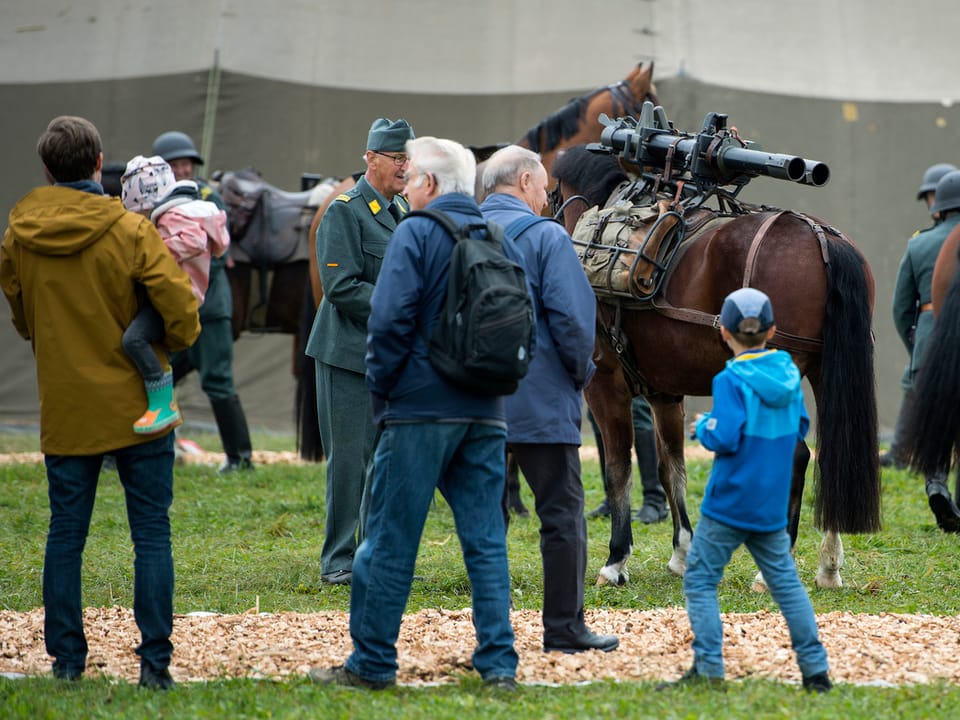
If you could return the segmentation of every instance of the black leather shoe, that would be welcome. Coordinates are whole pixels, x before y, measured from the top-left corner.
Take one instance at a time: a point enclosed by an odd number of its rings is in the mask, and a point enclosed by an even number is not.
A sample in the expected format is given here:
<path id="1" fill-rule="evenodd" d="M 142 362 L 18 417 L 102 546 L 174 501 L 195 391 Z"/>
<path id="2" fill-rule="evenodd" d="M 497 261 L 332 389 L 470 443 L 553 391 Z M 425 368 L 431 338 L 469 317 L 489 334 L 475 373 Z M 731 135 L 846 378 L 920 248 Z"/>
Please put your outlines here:
<path id="1" fill-rule="evenodd" d="M 660 522 L 666 519 L 669 512 L 667 508 L 663 506 L 657 506 L 650 503 L 645 503 L 635 515 L 633 519 L 645 524 L 651 524 Z"/>
<path id="2" fill-rule="evenodd" d="M 605 498 L 594 510 L 590 511 L 587 515 L 588 518 L 609 517 L 611 513 L 608 502 Z"/>
<path id="3" fill-rule="evenodd" d="M 724 682 L 723 678 L 707 676 L 698 673 L 695 667 L 691 667 L 685 674 L 678 679 L 674 681 L 663 682 L 655 686 L 655 691 L 660 691 L 687 686 L 699 686 L 697 685 L 716 687 L 722 687 Z"/>
<path id="4" fill-rule="evenodd" d="M 827 693 L 832 689 L 833 685 L 826 672 L 803 677 L 802 682 L 803 688 L 809 692 L 814 693 Z"/>
<path id="5" fill-rule="evenodd" d="M 352 672 L 344 666 L 340 665 L 329 668 L 313 668 L 308 672 L 308 676 L 314 683 L 329 685 L 337 685 L 349 687 L 356 687 L 371 690 L 383 690 L 395 685 L 395 680 L 381 681 L 368 680 Z"/>
<path id="6" fill-rule="evenodd" d="M 53 675 L 56 679 L 64 681 L 73 682 L 79 681 L 82 677 L 84 670 L 83 668 L 69 667 L 55 662 L 52 668 Z"/>
<path id="7" fill-rule="evenodd" d="M 587 629 L 576 635 L 563 639 L 548 641 L 544 641 L 544 652 L 555 652 L 574 653 L 592 650 L 599 650 L 603 652 L 611 652 L 619 647 L 619 639 L 613 635 L 599 635 Z"/>
<path id="8" fill-rule="evenodd" d="M 249 457 L 230 458 L 228 457 L 219 467 L 217 471 L 219 475 L 225 475 L 237 472 L 242 472 L 251 471 L 255 469 L 253 464 Z"/>
<path id="9" fill-rule="evenodd" d="M 337 585 L 350 585 L 352 581 L 352 570 L 339 570 L 320 575 L 322 582 Z"/>
<path id="10" fill-rule="evenodd" d="M 147 663 L 142 663 L 138 685 L 139 687 L 152 690 L 170 690 L 175 684 L 167 668 L 158 669 Z"/>

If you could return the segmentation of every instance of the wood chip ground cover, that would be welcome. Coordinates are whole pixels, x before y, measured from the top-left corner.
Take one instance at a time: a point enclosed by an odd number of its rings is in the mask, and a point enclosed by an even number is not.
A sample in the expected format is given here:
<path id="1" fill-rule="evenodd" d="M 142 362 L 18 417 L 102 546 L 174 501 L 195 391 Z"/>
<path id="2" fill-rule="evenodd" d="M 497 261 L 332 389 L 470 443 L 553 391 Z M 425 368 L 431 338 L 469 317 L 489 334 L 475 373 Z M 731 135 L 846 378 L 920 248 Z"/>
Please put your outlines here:
<path id="1" fill-rule="evenodd" d="M 171 673 L 180 682 L 233 678 L 283 679 L 303 675 L 312 667 L 341 664 L 351 649 L 346 612 L 257 614 L 253 612 L 240 615 L 192 614 L 175 616 L 173 639 L 175 650 Z M 565 684 L 600 680 L 645 681 L 676 678 L 691 664 L 690 631 L 685 612 L 679 608 L 647 610 L 587 610 L 587 622 L 594 631 L 619 635 L 621 648 L 608 654 L 594 651 L 572 655 L 542 652 L 542 629 L 539 612 L 531 610 L 514 611 L 513 624 L 520 661 L 517 680 L 524 683 Z M 863 684 L 917 684 L 941 680 L 960 685 L 960 618 L 897 614 L 870 615 L 834 612 L 817 616 L 822 639 L 827 649 L 835 682 Z M 400 684 L 421 685 L 452 682 L 470 670 L 470 658 L 475 642 L 470 610 L 430 609 L 405 616 L 398 645 Z M 776 613 L 724 614 L 725 658 L 728 679 L 761 678 L 797 683 L 800 679 L 783 619 Z M 88 672 L 133 682 L 138 678 L 139 662 L 133 651 L 140 639 L 130 608 L 87 608 L 83 616 L 89 644 Z M 21 613 L 0 610 L 0 673 L 43 675 L 51 670 L 43 643 L 43 610 Z"/>

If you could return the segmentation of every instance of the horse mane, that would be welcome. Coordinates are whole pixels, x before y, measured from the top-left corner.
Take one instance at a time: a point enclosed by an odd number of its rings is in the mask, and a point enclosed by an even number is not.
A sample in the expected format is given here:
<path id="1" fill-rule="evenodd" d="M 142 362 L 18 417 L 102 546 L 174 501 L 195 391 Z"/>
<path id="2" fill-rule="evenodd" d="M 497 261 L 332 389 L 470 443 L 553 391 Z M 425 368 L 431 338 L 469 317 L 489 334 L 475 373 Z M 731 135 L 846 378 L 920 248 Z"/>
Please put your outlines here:
<path id="1" fill-rule="evenodd" d="M 610 94 L 610 113 L 614 117 L 621 117 L 627 115 L 638 115 L 643 100 L 651 100 L 655 105 L 660 103 L 650 82 L 643 98 L 633 98 L 631 82 L 642 70 L 638 67 L 625 79 L 610 85 L 598 88 L 588 93 L 571 99 L 563 107 L 549 115 L 528 131 L 521 142 L 534 152 L 543 153 L 554 150 L 562 141 L 576 135 L 586 117 L 587 108 L 595 97 L 605 92 Z M 647 70 L 652 73 L 652 63 Z"/>
<path id="2" fill-rule="evenodd" d="M 525 144 L 534 152 L 540 153 L 552 150 L 563 140 L 576 134 L 590 100 L 597 91 L 590 94 L 571 99 L 568 103 L 558 110 L 552 113 L 527 132 L 524 137 Z M 540 142 L 541 132 L 545 140 L 542 148 Z"/>
<path id="3" fill-rule="evenodd" d="M 578 145 L 568 148 L 559 155 L 552 168 L 552 174 L 558 180 L 575 189 L 586 198 L 589 206 L 603 206 L 617 186 L 629 179 L 615 157 L 605 153 L 595 153 L 588 150 L 586 145 Z"/>

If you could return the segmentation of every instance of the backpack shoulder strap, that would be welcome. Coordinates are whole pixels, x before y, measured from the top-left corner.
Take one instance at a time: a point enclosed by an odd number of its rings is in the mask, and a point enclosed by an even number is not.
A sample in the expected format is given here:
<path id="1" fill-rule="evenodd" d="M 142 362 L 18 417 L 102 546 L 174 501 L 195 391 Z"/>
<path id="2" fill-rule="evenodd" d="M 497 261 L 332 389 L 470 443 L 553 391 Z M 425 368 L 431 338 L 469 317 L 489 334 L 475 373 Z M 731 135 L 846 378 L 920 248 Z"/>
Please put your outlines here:
<path id="1" fill-rule="evenodd" d="M 476 229 L 486 228 L 488 238 L 500 243 L 502 236 L 502 231 L 499 225 L 493 222 L 469 223 L 458 226 L 448 214 L 438 210 L 430 209 L 410 210 L 403 216 L 403 220 L 414 216 L 429 217 L 442 226 L 453 239 L 457 241 L 469 237 L 471 232 Z"/>
<path id="2" fill-rule="evenodd" d="M 505 229 L 505 235 L 512 241 L 514 241 L 529 228 L 538 223 L 543 221 L 556 222 L 550 217 L 535 215 L 526 215 L 526 214 L 511 222 Z"/>
<path id="3" fill-rule="evenodd" d="M 408 212 L 403 216 L 403 220 L 416 216 L 425 217 L 429 217 L 439 224 L 456 240 L 460 234 L 460 227 L 455 224 L 451 217 L 442 211 L 430 209 L 422 209 L 420 210 L 412 210 Z"/>

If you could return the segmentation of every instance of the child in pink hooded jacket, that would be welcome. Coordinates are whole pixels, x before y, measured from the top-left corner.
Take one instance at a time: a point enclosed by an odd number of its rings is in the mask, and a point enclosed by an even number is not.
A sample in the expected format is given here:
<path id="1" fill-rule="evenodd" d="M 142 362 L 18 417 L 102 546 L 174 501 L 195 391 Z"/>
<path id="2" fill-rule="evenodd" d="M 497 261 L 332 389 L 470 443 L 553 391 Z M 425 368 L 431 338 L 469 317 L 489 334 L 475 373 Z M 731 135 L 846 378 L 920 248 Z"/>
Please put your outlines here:
<path id="1" fill-rule="evenodd" d="M 197 184 L 191 180 L 176 181 L 169 165 L 160 156 L 146 157 L 139 155 L 130 160 L 121 179 L 123 204 L 126 209 L 148 216 L 158 229 L 172 255 L 189 277 L 198 302 L 202 305 L 209 282 L 210 257 L 221 257 L 227 250 L 230 242 L 226 213 L 211 202 L 200 200 Z M 149 408 L 133 425 L 134 432 L 151 434 L 180 423 L 181 417 L 174 395 L 172 369 L 162 367 L 151 345 L 165 336 L 162 319 L 148 302 L 138 312 L 123 334 L 123 347 L 143 375 Z"/>

